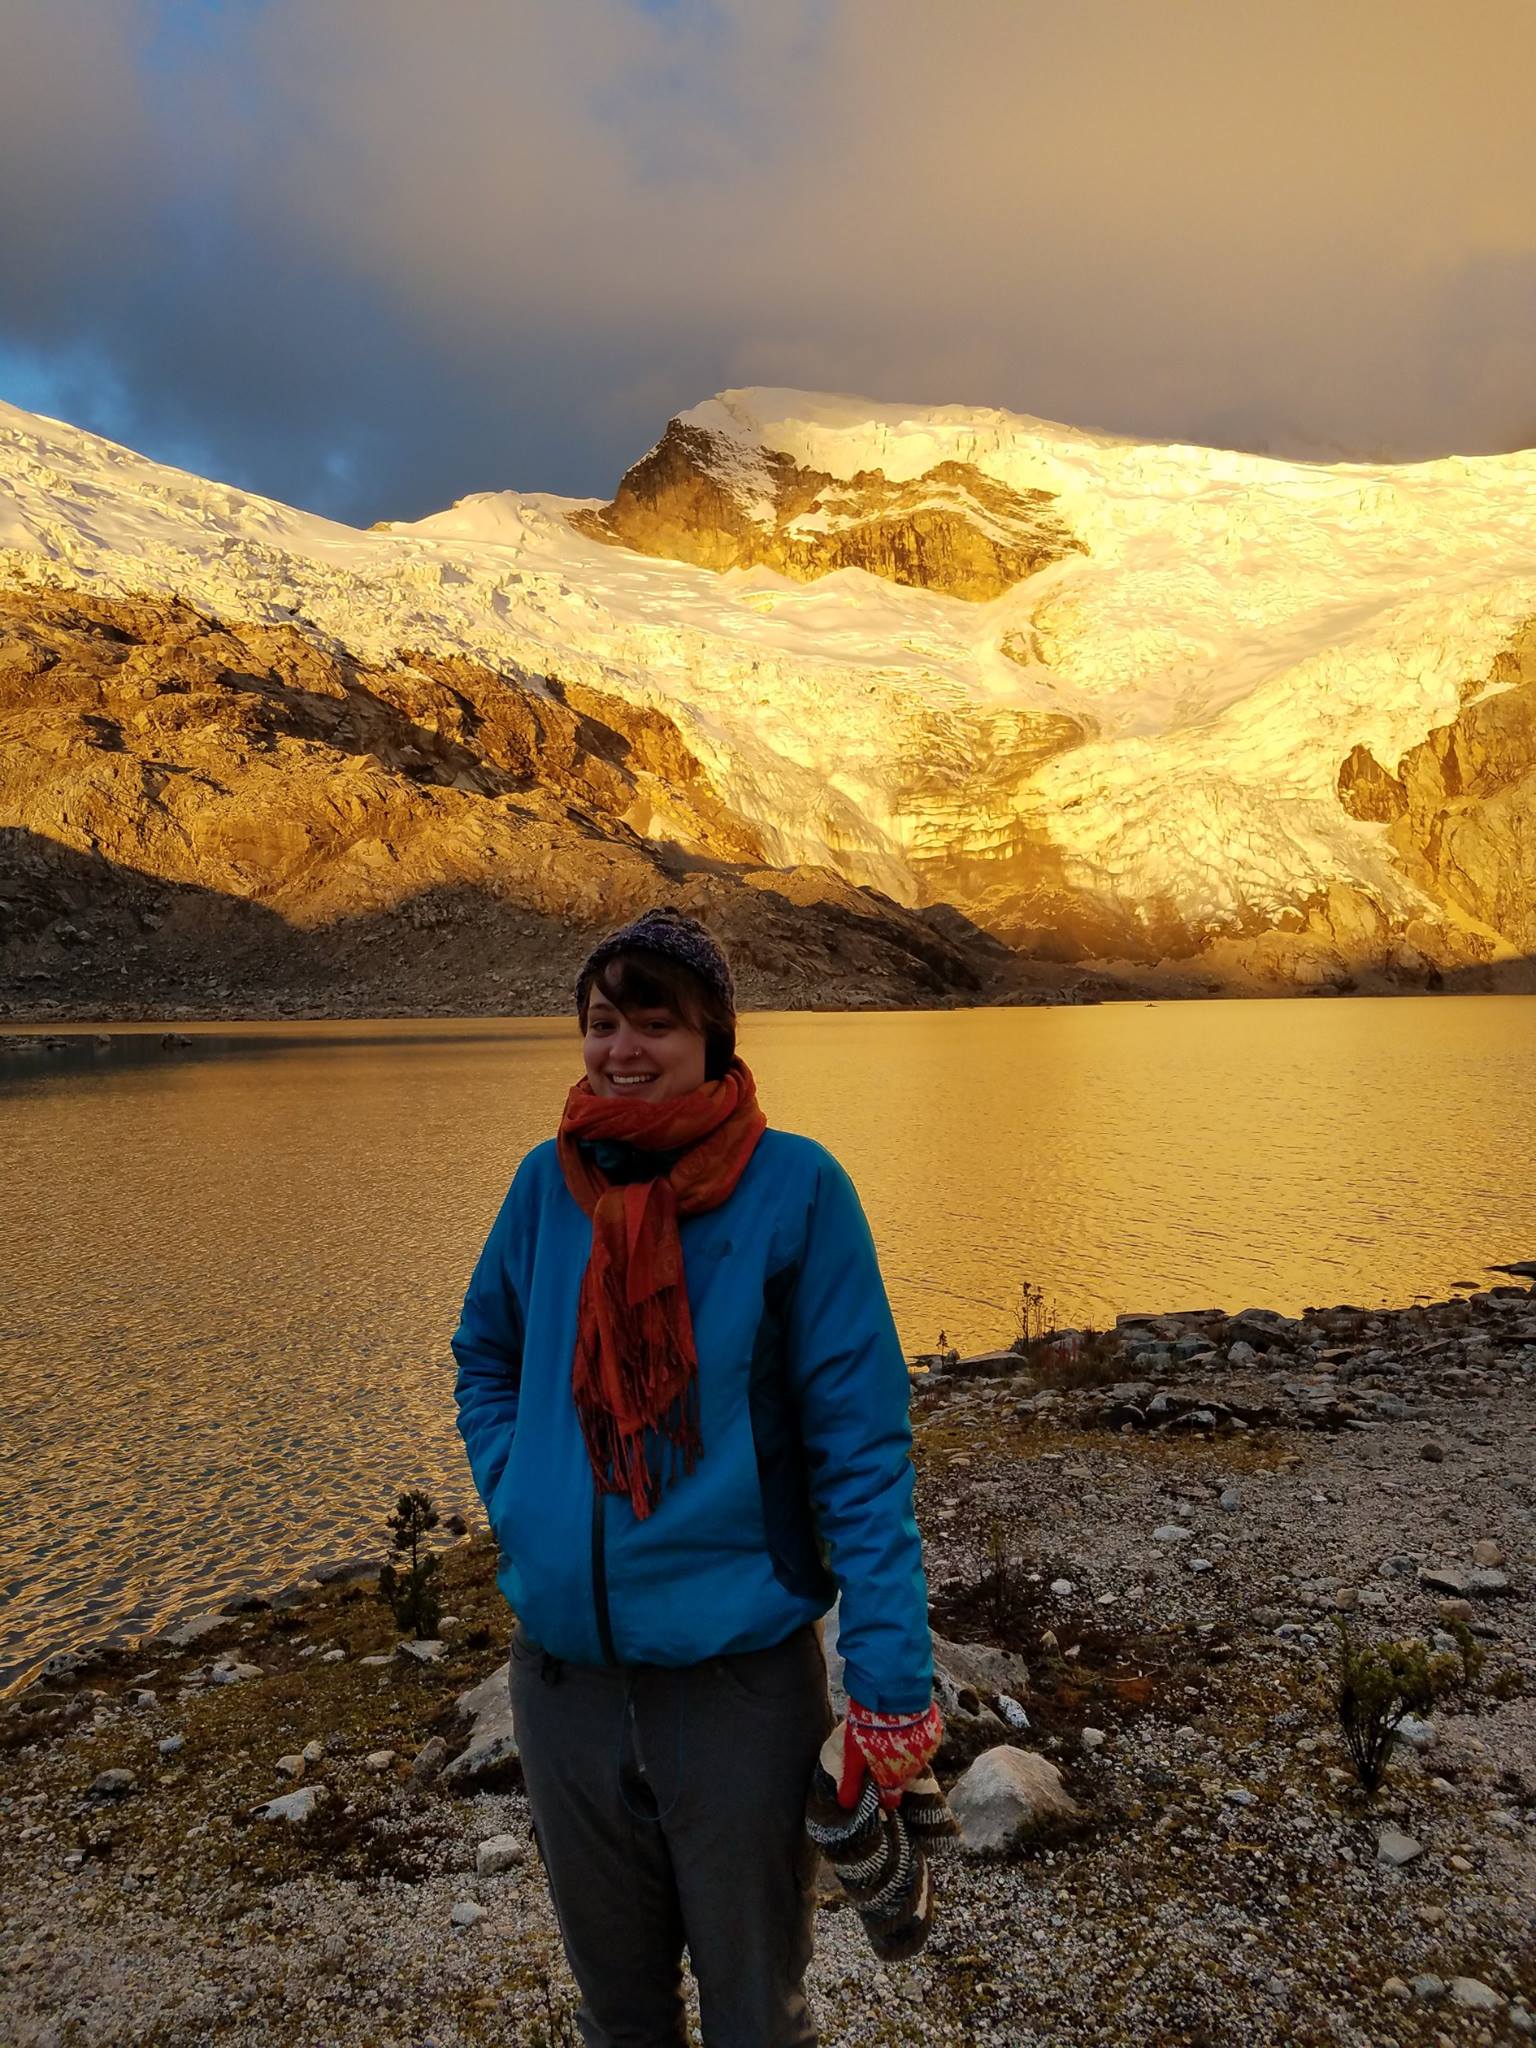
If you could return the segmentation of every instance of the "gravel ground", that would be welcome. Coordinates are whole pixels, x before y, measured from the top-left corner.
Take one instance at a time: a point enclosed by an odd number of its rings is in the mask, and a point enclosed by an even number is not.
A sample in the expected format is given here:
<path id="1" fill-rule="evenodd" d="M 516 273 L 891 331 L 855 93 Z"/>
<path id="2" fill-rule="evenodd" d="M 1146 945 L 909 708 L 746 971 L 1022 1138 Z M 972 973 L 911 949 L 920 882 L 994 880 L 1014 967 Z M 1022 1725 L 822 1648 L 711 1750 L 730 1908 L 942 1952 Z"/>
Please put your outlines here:
<path id="1" fill-rule="evenodd" d="M 939 1871 L 939 1924 L 921 1959 L 881 1970 L 834 1890 L 823 1895 L 810 1991 L 828 2044 L 994 2042 L 1053 2048 L 1487 2044 L 1531 2036 L 1536 1999 L 1536 1663 L 1529 1571 L 1536 1504 L 1536 1300 L 1514 1291 L 1387 1316 L 1340 1310 L 1304 1320 L 1145 1319 L 1093 1343 L 1045 1343 L 920 1383 L 915 1398 L 920 1496 L 936 1619 L 946 1637 L 1022 1650 L 1031 1662 L 1030 1730 L 1008 1738 L 1051 1755 L 1086 1814 L 1081 1828 L 1000 1862 L 952 1852 Z M 180 1650 L 147 1644 L 41 1680 L 0 1721 L 1 2038 L 19 2048 L 205 2042 L 407 2048 L 574 2041 L 570 1989 L 515 1775 L 454 1796 L 410 1766 L 431 1735 L 463 1741 L 455 1698 L 494 1667 L 508 1627 L 482 1537 L 444 1553 L 446 1655 L 421 1668 L 395 1657 L 389 1616 L 359 1585 L 307 1583 Z M 1485 1654 L 1473 1686 L 1441 1704 L 1368 1802 L 1346 1771 L 1328 1696 L 1340 1612 L 1358 1637 L 1434 1634 L 1467 1614 Z M 275 1764 L 318 1738 L 324 1749 L 298 1782 L 325 1786 L 329 1801 L 306 1827 L 250 1819 L 253 1807 L 293 1787 Z M 475 1874 L 477 1844 L 513 1835 L 522 1859 L 494 1877 Z M 1379 1859 L 1384 1829 L 1412 1838 L 1401 1868 Z M 126 1793 L 89 1791 L 112 1768 L 136 1773 Z M 1494 1576 L 1438 1587 L 1424 1575 L 1482 1570 Z M 483 1917 L 455 1928 L 453 1908 L 473 1903 Z"/>

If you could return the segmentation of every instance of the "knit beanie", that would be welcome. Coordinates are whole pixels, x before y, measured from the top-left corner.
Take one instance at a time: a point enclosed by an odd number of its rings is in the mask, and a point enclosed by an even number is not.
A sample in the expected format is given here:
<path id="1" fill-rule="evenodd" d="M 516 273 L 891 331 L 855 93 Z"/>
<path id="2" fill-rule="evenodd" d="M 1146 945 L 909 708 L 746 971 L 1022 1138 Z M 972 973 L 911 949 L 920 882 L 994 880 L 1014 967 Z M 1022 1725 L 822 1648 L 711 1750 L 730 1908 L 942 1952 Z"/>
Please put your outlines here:
<path id="1" fill-rule="evenodd" d="M 654 908 L 602 940 L 585 961 L 575 985 L 578 1005 L 584 988 L 608 962 L 622 953 L 639 950 L 662 954 L 688 967 L 735 1012 L 735 986 L 723 951 L 702 924 L 671 905 Z"/>

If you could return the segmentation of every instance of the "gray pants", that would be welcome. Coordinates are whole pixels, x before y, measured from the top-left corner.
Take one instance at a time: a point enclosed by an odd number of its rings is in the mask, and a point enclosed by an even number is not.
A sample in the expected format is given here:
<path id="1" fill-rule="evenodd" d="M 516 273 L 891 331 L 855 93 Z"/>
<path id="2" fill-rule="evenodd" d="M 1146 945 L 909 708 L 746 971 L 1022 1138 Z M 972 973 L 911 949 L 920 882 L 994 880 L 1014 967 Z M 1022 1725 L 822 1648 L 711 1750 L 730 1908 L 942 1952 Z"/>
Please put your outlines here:
<path id="1" fill-rule="evenodd" d="M 654 1666 L 598 1667 L 557 1663 L 518 1631 L 511 1650 L 510 1685 L 514 1723 L 534 1825 L 581 2004 L 577 2022 L 588 2048 L 674 2048 L 687 2041 L 680 1970 L 685 1943 L 698 1984 L 705 2048 L 809 2048 L 818 2038 L 800 1985 L 811 1955 L 816 1855 L 803 1830 L 805 1798 L 816 1754 L 831 1725 L 823 1657 L 816 1631 L 807 1627 L 776 1647 L 676 1669 Z"/>

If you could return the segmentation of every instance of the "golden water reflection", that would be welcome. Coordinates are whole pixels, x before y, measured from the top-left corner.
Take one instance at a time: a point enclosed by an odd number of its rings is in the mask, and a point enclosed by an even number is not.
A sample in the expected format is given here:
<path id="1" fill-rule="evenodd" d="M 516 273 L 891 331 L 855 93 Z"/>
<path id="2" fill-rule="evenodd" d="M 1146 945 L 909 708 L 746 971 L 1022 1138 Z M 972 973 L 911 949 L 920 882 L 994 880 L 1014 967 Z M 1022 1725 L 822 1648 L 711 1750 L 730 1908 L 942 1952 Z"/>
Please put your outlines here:
<path id="1" fill-rule="evenodd" d="M 102 1048 L 0 1056 L 0 1357 L 7 1393 L 0 1433 L 0 1492 L 29 1506 L 0 1566 L 0 1683 L 28 1654 L 117 1625 L 136 1628 L 359 1545 L 405 1481 L 427 1483 L 445 1504 L 471 1505 L 452 1415 L 447 1339 L 469 1267 L 518 1157 L 551 1130 L 577 1063 L 573 1026 L 560 1022 L 197 1027 L 191 1049 L 162 1051 L 158 1030 Z M 1396 1302 L 1485 1279 L 1489 1263 L 1536 1253 L 1536 1003 L 1474 998 L 1143 1006 L 895 1015 L 753 1015 L 741 1035 L 772 1122 L 818 1136 L 845 1161 L 864 1195 L 906 1344 L 983 1347 L 1011 1334 L 1020 1281 L 1038 1283 L 1065 1319 L 1104 1322 L 1121 1310 Z"/>

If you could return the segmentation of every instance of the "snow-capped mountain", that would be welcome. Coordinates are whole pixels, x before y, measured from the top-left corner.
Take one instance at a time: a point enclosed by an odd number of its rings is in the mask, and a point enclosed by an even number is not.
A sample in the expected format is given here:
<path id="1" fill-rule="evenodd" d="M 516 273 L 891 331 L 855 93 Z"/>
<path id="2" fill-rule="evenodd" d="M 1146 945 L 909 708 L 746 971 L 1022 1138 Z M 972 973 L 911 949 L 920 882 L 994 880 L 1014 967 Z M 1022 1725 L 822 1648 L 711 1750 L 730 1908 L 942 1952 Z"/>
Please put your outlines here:
<path id="1" fill-rule="evenodd" d="M 1399 466 L 1315 465 L 1096 435 L 999 410 L 900 407 L 781 390 L 728 391 L 674 420 L 606 505 L 509 492 L 479 495 L 421 521 L 362 532 L 157 465 L 78 430 L 0 406 L 0 590 L 183 602 L 228 623 L 287 629 L 380 670 L 453 655 L 546 692 L 546 680 L 603 692 L 674 729 L 692 764 L 688 790 L 655 775 L 627 819 L 647 840 L 699 845 L 699 781 L 774 867 L 828 866 L 913 908 L 949 902 L 1010 944 L 1057 959 L 1182 960 L 1221 983 L 1408 980 L 1536 952 L 1536 453 Z"/>

